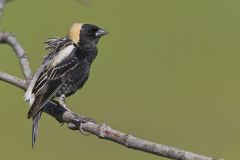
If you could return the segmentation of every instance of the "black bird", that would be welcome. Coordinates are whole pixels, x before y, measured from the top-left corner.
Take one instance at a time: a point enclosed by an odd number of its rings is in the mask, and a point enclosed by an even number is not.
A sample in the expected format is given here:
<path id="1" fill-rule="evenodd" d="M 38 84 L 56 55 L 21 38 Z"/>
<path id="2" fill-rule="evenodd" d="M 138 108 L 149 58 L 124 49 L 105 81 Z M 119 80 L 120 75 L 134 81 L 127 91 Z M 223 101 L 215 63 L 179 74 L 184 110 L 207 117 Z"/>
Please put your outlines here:
<path id="1" fill-rule="evenodd" d="M 73 94 L 84 85 L 87 80 L 89 76 L 90 68 L 93 61 L 97 55 L 97 44 L 99 40 L 102 36 L 107 34 L 107 32 L 99 27 L 91 24 L 74 23 L 70 29 L 68 35 L 63 38 L 54 38 L 46 40 L 46 49 L 50 52 L 44 59 L 42 64 L 36 73 L 31 81 L 25 94 L 25 99 L 29 104 L 30 108 L 28 114 L 28 118 L 33 118 L 33 126 L 32 141 L 33 146 L 37 135 L 38 122 L 41 116 L 42 110 L 45 104 L 51 100 L 56 97 L 60 97 L 58 102 L 65 107 L 64 98 Z"/>

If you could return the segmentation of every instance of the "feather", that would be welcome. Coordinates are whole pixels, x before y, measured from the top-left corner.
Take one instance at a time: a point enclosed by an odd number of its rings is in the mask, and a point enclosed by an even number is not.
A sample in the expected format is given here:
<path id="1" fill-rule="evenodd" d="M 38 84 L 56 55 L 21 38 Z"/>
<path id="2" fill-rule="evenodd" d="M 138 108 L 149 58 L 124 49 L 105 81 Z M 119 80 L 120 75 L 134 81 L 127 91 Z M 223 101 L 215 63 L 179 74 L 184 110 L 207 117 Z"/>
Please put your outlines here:
<path id="1" fill-rule="evenodd" d="M 74 54 L 76 48 L 71 44 L 72 45 L 67 46 L 61 50 L 57 53 L 55 55 L 50 61 L 49 59 L 47 63 L 42 66 L 44 67 L 41 71 L 37 76 L 36 80 L 33 87 L 32 86 L 31 90 L 32 91 L 27 94 L 31 93 L 34 97 L 33 103 L 31 103 L 31 107 L 28 113 L 28 118 L 33 117 L 40 111 L 47 102 L 55 96 L 55 94 L 61 87 L 67 79 L 72 73 L 72 69 L 73 70 L 79 65 L 79 61 L 76 58 Z"/>
<path id="2" fill-rule="evenodd" d="M 40 112 L 33 118 L 32 131 L 32 148 L 34 148 L 35 143 L 38 136 L 39 121 L 41 117 L 42 112 Z"/>
<path id="3" fill-rule="evenodd" d="M 32 93 L 33 87 L 35 87 L 36 82 L 39 78 L 40 74 L 42 74 L 45 66 L 51 62 L 55 56 L 60 50 L 67 46 L 72 44 L 72 41 L 66 38 L 67 37 L 63 38 L 55 37 L 57 38 L 52 38 L 48 39 L 45 43 L 46 47 L 45 49 L 49 51 L 49 53 L 46 57 L 45 55 L 43 62 L 34 76 L 29 85 L 25 93 L 24 98 L 26 102 L 28 102 L 30 107 L 31 107 L 35 99 L 35 95 Z"/>

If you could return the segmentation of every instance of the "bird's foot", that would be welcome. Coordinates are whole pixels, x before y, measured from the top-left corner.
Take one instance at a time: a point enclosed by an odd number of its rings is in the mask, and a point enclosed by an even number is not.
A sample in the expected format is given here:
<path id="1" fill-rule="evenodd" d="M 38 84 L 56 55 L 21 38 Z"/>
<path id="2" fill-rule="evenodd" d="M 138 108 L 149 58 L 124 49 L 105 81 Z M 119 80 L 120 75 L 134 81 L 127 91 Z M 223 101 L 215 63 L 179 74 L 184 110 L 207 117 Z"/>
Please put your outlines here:
<path id="1" fill-rule="evenodd" d="M 80 133 L 86 136 L 89 136 L 91 134 L 89 133 L 85 131 L 84 131 L 82 126 L 83 122 L 80 122 L 79 131 Z"/>
<path id="2" fill-rule="evenodd" d="M 79 124 L 79 132 L 84 135 L 86 136 L 91 135 L 85 131 L 84 131 L 82 123 L 83 124 L 89 122 L 97 123 L 96 122 L 96 121 L 88 117 L 83 116 L 79 116 L 78 114 L 78 119 L 80 123 Z"/>
<path id="3" fill-rule="evenodd" d="M 75 121 L 68 124 L 68 128 L 72 129 L 73 130 L 79 130 L 80 133 L 87 136 L 90 134 L 88 133 L 85 131 L 84 132 L 83 125 L 85 123 L 91 122 L 96 123 L 96 121 L 90 118 L 84 116 L 78 115 L 76 113 L 76 117 Z"/>

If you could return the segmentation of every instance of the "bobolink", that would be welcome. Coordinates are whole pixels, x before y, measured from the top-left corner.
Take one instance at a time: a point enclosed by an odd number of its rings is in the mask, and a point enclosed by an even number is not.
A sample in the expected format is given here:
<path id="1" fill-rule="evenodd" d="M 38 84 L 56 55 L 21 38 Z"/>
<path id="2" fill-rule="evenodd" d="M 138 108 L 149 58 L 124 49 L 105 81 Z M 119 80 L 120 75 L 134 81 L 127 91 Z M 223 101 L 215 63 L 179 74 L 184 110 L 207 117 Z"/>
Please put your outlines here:
<path id="1" fill-rule="evenodd" d="M 53 38 L 46 41 L 46 49 L 50 53 L 44 58 L 43 62 L 30 83 L 25 94 L 25 99 L 29 104 L 30 108 L 28 114 L 28 118 L 33 118 L 33 130 L 36 126 L 41 115 L 41 112 L 45 104 L 51 100 L 56 97 L 60 97 L 59 103 L 64 106 L 64 98 L 73 94 L 84 85 L 87 80 L 89 76 L 90 68 L 93 61 L 97 55 L 97 44 L 99 40 L 102 36 L 107 34 L 107 32 L 99 27 L 91 24 L 74 23 L 71 27 L 67 36 L 63 38 Z M 33 142 L 34 144 L 36 134 L 37 133 L 33 133 Z"/>

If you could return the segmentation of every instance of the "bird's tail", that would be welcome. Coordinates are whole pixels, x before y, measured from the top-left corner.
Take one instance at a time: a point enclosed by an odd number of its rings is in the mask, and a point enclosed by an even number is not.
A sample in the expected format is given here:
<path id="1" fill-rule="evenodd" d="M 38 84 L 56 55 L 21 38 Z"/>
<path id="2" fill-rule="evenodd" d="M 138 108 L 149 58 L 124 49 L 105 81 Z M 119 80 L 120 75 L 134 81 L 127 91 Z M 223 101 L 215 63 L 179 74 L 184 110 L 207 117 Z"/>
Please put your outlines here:
<path id="1" fill-rule="evenodd" d="M 37 115 L 32 118 L 33 122 L 32 127 L 32 147 L 33 149 L 38 135 L 38 133 L 39 121 L 41 117 L 42 111 L 41 111 L 37 113 Z"/>

